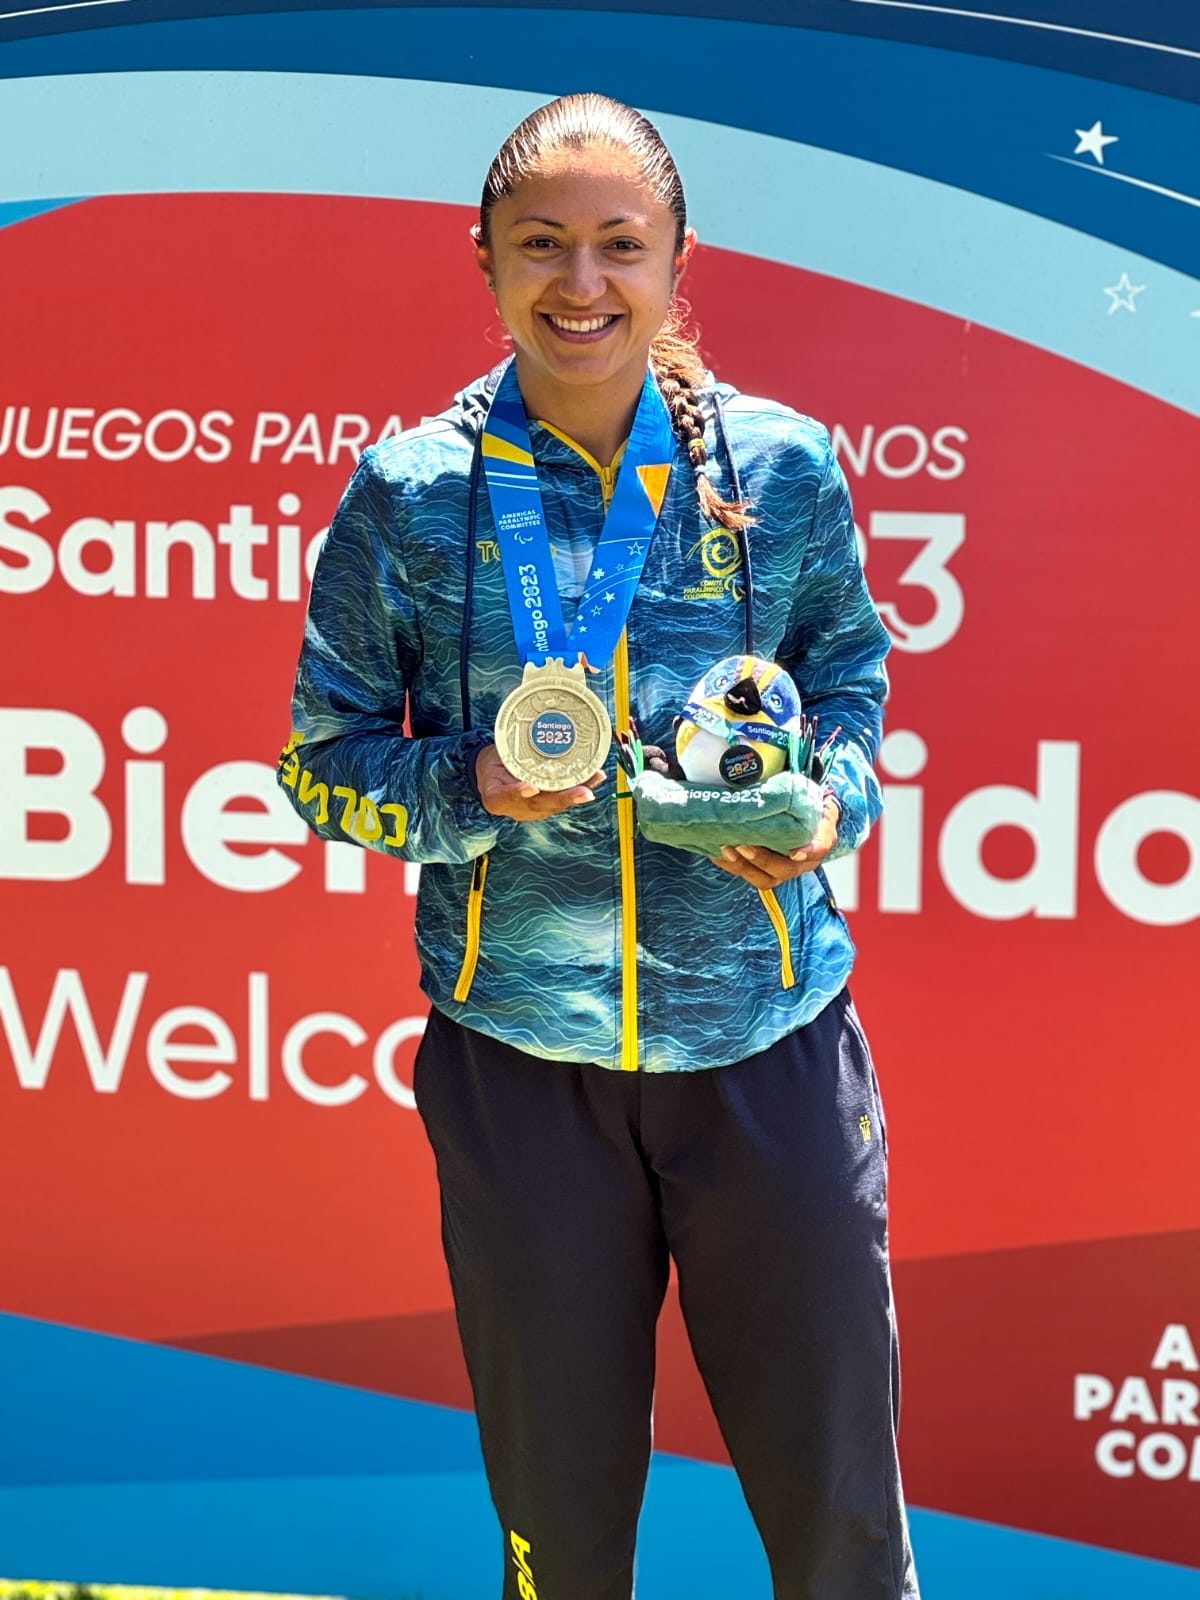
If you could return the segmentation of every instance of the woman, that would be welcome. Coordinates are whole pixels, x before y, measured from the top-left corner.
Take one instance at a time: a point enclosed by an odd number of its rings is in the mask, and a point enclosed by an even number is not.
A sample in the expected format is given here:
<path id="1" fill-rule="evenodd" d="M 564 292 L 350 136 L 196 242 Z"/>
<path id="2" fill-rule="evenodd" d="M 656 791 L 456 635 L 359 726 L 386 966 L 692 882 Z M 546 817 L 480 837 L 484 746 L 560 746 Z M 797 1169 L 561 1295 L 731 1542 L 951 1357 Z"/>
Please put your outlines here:
<path id="1" fill-rule="evenodd" d="M 627 1600 L 651 1435 L 655 1325 L 673 1256 L 689 1337 L 784 1600 L 892 1600 L 916 1594 L 895 1452 L 896 1348 L 887 1265 L 885 1132 L 871 1060 L 845 987 L 854 950 L 819 866 L 863 840 L 881 802 L 870 764 L 879 739 L 888 641 L 864 586 L 846 487 L 824 428 L 782 406 L 712 385 L 672 303 L 694 246 L 677 169 L 655 129 L 631 109 L 584 94 L 541 107 L 505 143 L 488 174 L 473 244 L 514 346 L 515 361 L 467 389 L 445 415 L 363 454 L 316 568 L 282 783 L 316 831 L 424 864 L 416 921 L 423 986 L 434 1005 L 415 1068 L 418 1102 L 438 1160 L 445 1244 L 493 1497 L 504 1529 L 505 1597 L 527 1600 Z M 826 731 L 841 725 L 824 818 L 812 845 L 791 855 L 731 846 L 715 862 L 638 839 L 624 777 L 613 765 L 565 791 L 546 792 L 506 770 L 491 733 L 501 704 L 560 635 L 542 615 L 542 587 L 558 586 L 568 641 L 617 727 L 660 737 L 712 662 L 741 651 L 779 660 Z M 532 600 L 521 555 L 538 515 L 502 509 L 523 492 L 540 505 L 554 566 Z"/>

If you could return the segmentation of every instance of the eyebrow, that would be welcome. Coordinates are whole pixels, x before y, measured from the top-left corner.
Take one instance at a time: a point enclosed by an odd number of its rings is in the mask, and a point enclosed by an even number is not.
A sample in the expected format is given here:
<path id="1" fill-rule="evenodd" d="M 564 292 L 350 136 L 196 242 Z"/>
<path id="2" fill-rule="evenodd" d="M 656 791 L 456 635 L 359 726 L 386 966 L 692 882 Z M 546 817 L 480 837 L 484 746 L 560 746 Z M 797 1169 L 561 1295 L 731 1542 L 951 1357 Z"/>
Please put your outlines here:
<path id="1" fill-rule="evenodd" d="M 645 219 L 630 215 L 613 218 L 599 224 L 599 231 L 606 231 L 614 228 L 631 224 L 648 228 L 654 226 Z M 534 223 L 564 231 L 567 225 L 563 222 L 545 217 L 528 215 L 517 219 L 509 226 L 518 227 Z"/>

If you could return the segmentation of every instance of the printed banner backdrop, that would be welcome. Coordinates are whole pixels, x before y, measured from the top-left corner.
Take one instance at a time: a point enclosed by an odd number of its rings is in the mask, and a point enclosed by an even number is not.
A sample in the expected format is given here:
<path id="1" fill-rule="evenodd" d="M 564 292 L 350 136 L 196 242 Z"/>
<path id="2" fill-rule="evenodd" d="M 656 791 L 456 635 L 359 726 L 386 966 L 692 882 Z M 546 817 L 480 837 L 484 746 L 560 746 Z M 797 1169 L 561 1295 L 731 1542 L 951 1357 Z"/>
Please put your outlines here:
<path id="1" fill-rule="evenodd" d="M 837 879 L 861 952 L 855 981 L 889 1104 L 896 1287 L 905 1365 L 902 1448 L 925 1598 L 1200 1600 L 1200 1212 L 1194 1167 L 1200 835 L 1195 598 L 1200 589 L 1200 24 L 1164 5 L 1130 23 L 1113 0 L 1090 7 L 1087 32 L 1049 2 L 1006 19 L 902 6 L 814 3 L 799 26 L 767 4 L 558 9 L 264 7 L 253 16 L 149 2 L 0 16 L 0 1167 L 0 1574 L 468 1600 L 494 1588 L 499 1552 L 442 1263 L 433 1172 L 409 1084 L 424 1013 L 410 937 L 418 870 L 310 837 L 273 785 L 312 562 L 359 449 L 436 411 L 505 349 L 466 237 L 487 160 L 532 106 L 566 88 L 596 86 L 645 107 L 676 151 L 703 241 L 686 287 L 714 370 L 826 421 L 850 481 L 871 586 L 894 640 L 884 823 Z M 638 1588 L 649 1599 L 770 1594 L 770 1577 L 669 1300 Z"/>

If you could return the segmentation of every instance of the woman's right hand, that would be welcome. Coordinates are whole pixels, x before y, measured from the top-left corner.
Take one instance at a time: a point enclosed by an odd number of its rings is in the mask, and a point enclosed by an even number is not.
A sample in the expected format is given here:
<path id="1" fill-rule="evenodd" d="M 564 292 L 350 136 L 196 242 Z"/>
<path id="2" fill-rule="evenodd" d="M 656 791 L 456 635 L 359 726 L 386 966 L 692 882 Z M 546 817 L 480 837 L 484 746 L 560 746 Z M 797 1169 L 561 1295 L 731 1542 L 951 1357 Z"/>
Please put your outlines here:
<path id="1" fill-rule="evenodd" d="M 542 791 L 511 774 L 504 765 L 494 745 L 484 746 L 476 758 L 475 773 L 481 800 L 485 810 L 494 815 L 507 817 L 520 821 L 542 820 L 594 799 L 594 788 L 606 780 L 603 772 L 595 773 L 587 784 L 562 791 Z"/>

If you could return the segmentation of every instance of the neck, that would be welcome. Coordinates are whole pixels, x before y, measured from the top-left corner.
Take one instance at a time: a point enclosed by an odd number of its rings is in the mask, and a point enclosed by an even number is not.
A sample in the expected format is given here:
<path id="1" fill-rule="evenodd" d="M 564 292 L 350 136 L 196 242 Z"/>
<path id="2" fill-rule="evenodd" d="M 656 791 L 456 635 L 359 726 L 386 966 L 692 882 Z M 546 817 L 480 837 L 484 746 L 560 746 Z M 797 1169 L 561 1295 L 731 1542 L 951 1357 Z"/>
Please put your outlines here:
<path id="1" fill-rule="evenodd" d="M 552 424 L 584 449 L 603 465 L 608 465 L 629 435 L 645 381 L 645 367 L 632 374 L 621 373 L 601 384 L 560 384 L 540 373 L 528 374 L 517 355 L 518 378 L 527 413 L 531 418 Z"/>

